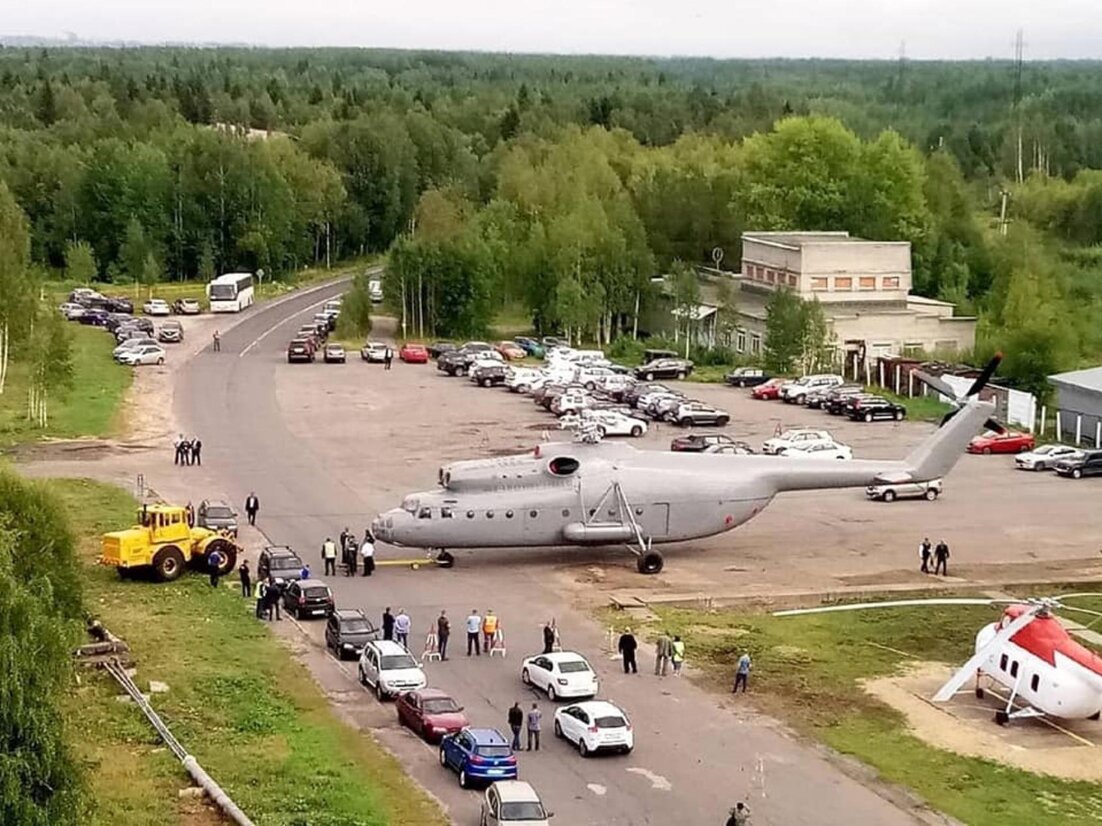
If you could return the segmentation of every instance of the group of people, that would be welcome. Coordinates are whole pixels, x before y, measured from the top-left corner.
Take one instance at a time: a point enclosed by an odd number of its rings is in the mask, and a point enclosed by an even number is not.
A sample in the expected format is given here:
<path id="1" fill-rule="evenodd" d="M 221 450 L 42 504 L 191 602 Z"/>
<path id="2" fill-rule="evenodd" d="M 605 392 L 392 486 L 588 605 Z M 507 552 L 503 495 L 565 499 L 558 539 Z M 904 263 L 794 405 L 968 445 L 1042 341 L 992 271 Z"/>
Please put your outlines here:
<path id="1" fill-rule="evenodd" d="M 542 724 L 542 712 L 536 702 L 532 702 L 530 710 L 526 713 L 521 707 L 519 701 L 515 701 L 513 706 L 509 709 L 507 717 L 512 734 L 512 741 L 511 748 L 515 751 L 521 751 L 521 732 L 525 727 L 527 731 L 527 751 L 539 750 Z"/>
<path id="2" fill-rule="evenodd" d="M 928 573 L 947 575 L 947 563 L 950 553 L 947 543 L 942 538 L 936 546 L 932 546 L 928 537 L 922 540 L 919 547 L 919 554 L 921 563 L 920 568 L 922 573 Z M 934 564 L 933 571 L 929 568 L 932 560 Z"/>
<path id="3" fill-rule="evenodd" d="M 674 676 L 680 676 L 685 657 L 685 643 L 678 634 L 671 637 L 663 631 L 655 641 L 655 654 L 654 675 L 665 677 L 671 667 Z M 617 650 L 621 657 L 624 673 L 638 674 L 636 654 L 639 644 L 631 629 L 626 627 L 618 639 Z M 743 652 L 737 662 L 732 692 L 736 693 L 741 689 L 745 694 L 752 665 L 752 661 L 748 652 Z M 551 649 L 545 647 L 545 654 Z"/>
<path id="4" fill-rule="evenodd" d="M 197 435 L 188 440 L 181 432 L 174 441 L 174 452 L 175 456 L 174 465 L 201 465 L 202 442 Z"/>
<path id="5" fill-rule="evenodd" d="M 369 528 L 365 530 L 362 540 L 358 541 L 349 528 L 345 527 L 339 537 L 341 561 L 344 568 L 346 577 L 355 576 L 362 561 L 362 576 L 371 576 L 375 568 L 375 538 Z M 336 555 L 336 547 L 328 537 L 323 547 L 323 556 L 326 560 L 326 573 L 335 575 Z"/>

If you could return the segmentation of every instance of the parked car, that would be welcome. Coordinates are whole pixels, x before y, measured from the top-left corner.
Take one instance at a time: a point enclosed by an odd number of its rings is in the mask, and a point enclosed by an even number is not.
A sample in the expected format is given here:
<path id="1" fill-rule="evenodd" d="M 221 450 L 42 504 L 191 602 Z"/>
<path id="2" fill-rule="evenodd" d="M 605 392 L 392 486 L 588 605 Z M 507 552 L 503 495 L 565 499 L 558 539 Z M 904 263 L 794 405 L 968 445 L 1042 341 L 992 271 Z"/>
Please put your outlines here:
<path id="1" fill-rule="evenodd" d="M 879 396 L 868 396 L 856 395 L 847 402 L 846 412 L 849 418 L 855 421 L 863 421 L 867 423 L 882 419 L 901 421 L 906 417 L 906 407 Z"/>
<path id="2" fill-rule="evenodd" d="M 447 352 L 450 352 L 458 349 L 457 345 L 449 342 L 435 342 L 427 346 L 428 353 L 431 358 L 435 359 Z"/>
<path id="3" fill-rule="evenodd" d="M 864 388 L 857 384 L 845 384 L 827 388 L 821 388 L 808 394 L 805 400 L 805 405 L 811 409 L 821 409 L 826 410 L 831 400 L 865 392 Z"/>
<path id="4" fill-rule="evenodd" d="M 158 331 L 157 337 L 160 342 L 167 343 L 178 343 L 183 341 L 184 335 L 184 330 L 180 322 L 173 320 L 169 320 L 162 323 Z"/>
<path id="5" fill-rule="evenodd" d="M 467 343 L 457 350 L 442 354 L 437 361 L 437 368 L 451 376 L 465 376 L 475 361 L 492 359 L 504 362 L 503 357 L 487 345 L 480 343 Z"/>
<path id="6" fill-rule="evenodd" d="M 407 692 L 398 696 L 395 705 L 399 724 L 407 727 L 428 742 L 437 742 L 446 736 L 455 734 L 470 725 L 461 705 L 447 693 L 438 689 L 426 688 L 421 690 Z"/>
<path id="7" fill-rule="evenodd" d="M 439 759 L 442 766 L 457 773 L 459 785 L 463 788 L 468 788 L 478 781 L 490 782 L 517 778 L 517 761 L 508 740 L 496 729 L 467 727 L 453 735 L 445 736 L 441 741 Z"/>
<path id="8" fill-rule="evenodd" d="M 615 410 L 587 409 L 578 414 L 567 414 L 560 422 L 560 429 L 575 429 L 590 425 L 594 426 L 601 437 L 608 436 L 623 436 L 640 437 L 646 433 L 648 423 Z"/>
<path id="9" fill-rule="evenodd" d="M 186 315 L 195 315 L 201 313 L 201 304 L 197 299 L 189 298 L 179 298 L 172 303 L 172 311 L 177 314 Z"/>
<path id="10" fill-rule="evenodd" d="M 325 344 L 323 351 L 323 359 L 324 363 L 346 363 L 346 352 L 343 346 L 339 344 Z"/>
<path id="11" fill-rule="evenodd" d="M 766 440 L 763 445 L 763 452 L 772 455 L 780 454 L 792 447 L 798 448 L 807 444 L 819 442 L 835 442 L 829 431 L 803 428 L 794 428 L 783 432 L 778 436 Z"/>
<path id="12" fill-rule="evenodd" d="M 635 369 L 634 374 L 637 378 L 643 379 L 649 382 L 659 378 L 669 378 L 683 379 L 692 373 L 693 364 L 690 360 L 675 358 L 664 358 L 648 362 Z"/>
<path id="13" fill-rule="evenodd" d="M 801 443 L 790 446 L 778 454 L 782 456 L 818 459 L 850 460 L 853 458 L 852 449 L 848 446 L 833 442 L 821 441 Z"/>
<path id="14" fill-rule="evenodd" d="M 502 355 L 507 360 L 519 360 L 525 358 L 527 354 L 524 348 L 512 341 L 504 340 L 497 343 L 495 347 L 496 351 Z"/>
<path id="15" fill-rule="evenodd" d="M 313 315 L 313 321 L 319 328 L 323 328 L 328 333 L 333 332 L 336 328 L 337 318 L 337 314 L 323 311 Z"/>
<path id="16" fill-rule="evenodd" d="M 381 640 L 371 642 L 365 645 L 359 661 L 358 670 L 359 681 L 363 685 L 373 688 L 377 698 L 381 701 L 408 691 L 420 690 L 426 686 L 426 677 L 420 665 L 402 645 L 393 640 Z"/>
<path id="17" fill-rule="evenodd" d="M 747 443 L 742 441 L 738 441 L 731 444 L 716 444 L 708 446 L 703 452 L 710 454 L 715 453 L 733 455 L 754 455 L 756 451 Z"/>
<path id="18" fill-rule="evenodd" d="M 901 478 L 890 476 L 883 476 L 875 479 L 866 489 L 866 496 L 870 499 L 887 502 L 891 502 L 897 499 L 912 498 L 923 498 L 929 501 L 935 500 L 942 493 L 942 480 L 938 479 L 922 482 L 913 481 L 908 478 Z"/>
<path id="19" fill-rule="evenodd" d="M 785 403 L 803 404 L 808 393 L 817 390 L 838 386 L 844 384 L 844 377 L 834 374 L 821 374 L 819 375 L 806 375 L 783 385 L 780 390 L 779 396 Z"/>
<path id="20" fill-rule="evenodd" d="M 1038 447 L 1031 451 L 1017 455 L 1014 460 L 1016 468 L 1021 470 L 1040 471 L 1054 469 L 1057 462 L 1064 459 L 1073 459 L 1080 455 L 1082 451 L 1074 447 L 1057 444 L 1050 444 Z"/>
<path id="21" fill-rule="evenodd" d="M 385 343 L 376 341 L 367 341 L 360 351 L 361 357 L 364 361 L 371 363 L 382 363 L 385 361 L 387 346 Z"/>
<path id="22" fill-rule="evenodd" d="M 104 308 L 111 312 L 123 314 L 132 314 L 134 310 L 133 302 L 128 298 L 121 296 L 112 296 L 103 298 L 103 304 Z"/>
<path id="23" fill-rule="evenodd" d="M 143 345 L 143 346 L 123 351 L 116 357 L 117 361 L 128 366 L 151 365 L 163 365 L 166 357 L 166 351 L 158 345 Z"/>
<path id="24" fill-rule="evenodd" d="M 166 316 L 171 314 L 171 308 L 165 300 L 152 298 L 147 301 L 143 304 L 143 311 L 146 315 L 157 316 Z"/>
<path id="25" fill-rule="evenodd" d="M 760 368 L 748 367 L 739 367 L 727 373 L 724 378 L 725 383 L 730 386 L 737 387 L 755 387 L 769 380 L 770 376 L 765 371 Z"/>
<path id="26" fill-rule="evenodd" d="M 782 386 L 787 380 L 780 378 L 772 378 L 754 387 L 751 391 L 751 398 L 758 400 L 775 400 L 779 398 L 780 391 Z"/>
<path id="27" fill-rule="evenodd" d="M 67 320 L 76 320 L 85 312 L 85 308 L 81 304 L 74 302 L 66 302 L 59 305 L 58 309 Z"/>
<path id="28" fill-rule="evenodd" d="M 282 597 L 284 608 L 297 619 L 303 619 L 309 617 L 327 616 L 334 610 L 334 599 L 331 589 L 324 581 L 312 578 L 294 581 L 288 584 L 283 590 Z"/>
<path id="29" fill-rule="evenodd" d="M 634 745 L 633 729 L 627 714 L 610 702 L 594 700 L 557 708 L 554 715 L 554 734 L 576 745 L 582 758 L 602 751 L 614 751 L 624 754 L 630 753 Z"/>
<path id="30" fill-rule="evenodd" d="M 157 346 L 158 342 L 154 339 L 146 336 L 144 337 L 128 338 L 115 347 L 112 353 L 113 357 L 118 360 L 119 355 L 129 350 L 132 350 L 147 346 Z"/>
<path id="31" fill-rule="evenodd" d="M 86 308 L 84 312 L 75 319 L 82 325 L 91 326 L 106 327 L 110 314 L 107 310 L 91 308 Z"/>
<path id="32" fill-rule="evenodd" d="M 148 338 L 151 334 L 134 325 L 127 324 L 117 327 L 114 332 L 115 341 L 120 344 L 126 341 L 137 338 Z M 157 341 L 161 341 L 159 335 Z"/>
<path id="33" fill-rule="evenodd" d="M 1055 464 L 1055 472 L 1059 475 L 1076 479 L 1086 476 L 1097 476 L 1102 475 L 1102 450 L 1083 451 L 1079 456 L 1062 459 Z"/>
<path id="34" fill-rule="evenodd" d="M 79 303 L 85 306 L 94 301 L 102 301 L 105 297 L 100 293 L 94 289 L 83 287 L 73 288 L 68 297 L 69 302 Z"/>
<path id="35" fill-rule="evenodd" d="M 599 685 L 598 677 L 586 659 L 578 653 L 560 651 L 528 657 L 522 661 L 521 679 L 524 683 L 546 691 L 549 701 L 567 697 L 593 697 L 598 693 Z"/>
<path id="36" fill-rule="evenodd" d="M 506 373 L 505 385 L 511 392 L 526 393 L 531 390 L 533 385 L 542 379 L 543 375 L 540 370 L 534 368 L 522 367 L 508 367 Z"/>
<path id="37" fill-rule="evenodd" d="M 642 362 L 644 364 L 662 359 L 676 359 L 680 356 L 676 351 L 665 349 L 659 349 L 649 348 L 644 350 L 642 357 Z"/>
<path id="38" fill-rule="evenodd" d="M 606 375 L 598 377 L 594 383 L 596 389 L 613 397 L 618 400 L 622 400 L 627 392 L 636 385 L 636 380 L 629 375 L 619 374 L 615 373 L 611 375 Z"/>
<path id="39" fill-rule="evenodd" d="M 544 347 L 545 352 L 549 349 L 555 347 L 569 347 L 569 342 L 561 337 L 553 336 L 545 336 L 540 339 L 540 344 Z"/>
<path id="40" fill-rule="evenodd" d="M 691 426 L 726 426 L 730 420 L 730 416 L 728 412 L 705 403 L 697 401 L 687 401 L 679 404 L 663 416 L 666 420 L 677 424 L 682 427 Z"/>
<path id="41" fill-rule="evenodd" d="M 479 826 L 547 826 L 552 815 L 546 811 L 537 793 L 527 782 L 516 780 L 495 781 L 485 792 L 483 801 Z"/>
<path id="42" fill-rule="evenodd" d="M 315 358 L 315 348 L 310 340 L 303 338 L 296 338 L 289 343 L 287 353 L 287 360 L 289 364 L 298 361 L 314 362 Z"/>
<path id="43" fill-rule="evenodd" d="M 219 499 L 206 499 L 201 501 L 196 512 L 196 524 L 200 527 L 218 531 L 224 531 L 236 537 L 238 533 L 237 514 L 229 504 Z"/>
<path id="44" fill-rule="evenodd" d="M 683 436 L 678 436 L 670 442 L 670 451 L 687 452 L 704 452 L 707 448 L 720 445 L 734 445 L 738 443 L 732 438 L 724 434 L 691 434 Z"/>
<path id="45" fill-rule="evenodd" d="M 406 342 L 400 349 L 398 355 L 399 359 L 406 363 L 415 363 L 420 364 L 427 363 L 429 359 L 429 352 L 423 344 Z"/>
<path id="46" fill-rule="evenodd" d="M 507 367 L 503 362 L 487 359 L 481 359 L 472 363 L 469 368 L 469 376 L 471 381 L 483 387 L 488 387 L 505 384 Z"/>
<path id="47" fill-rule="evenodd" d="M 528 355 L 537 358 L 542 358 L 545 353 L 544 348 L 540 342 L 533 338 L 522 336 L 516 336 L 513 341 Z"/>
<path id="48" fill-rule="evenodd" d="M 305 325 L 297 330 L 293 338 L 303 340 L 308 342 L 312 352 L 316 352 L 321 347 L 322 339 L 317 330 L 313 325 Z"/>
<path id="49" fill-rule="evenodd" d="M 1000 432 L 990 430 L 972 439 L 967 448 L 967 452 L 975 454 L 1012 453 L 1022 453 L 1033 450 L 1035 446 L 1035 440 L 1032 434 L 1008 430 Z"/>
<path id="50" fill-rule="evenodd" d="M 303 561 L 289 546 L 266 546 L 261 552 L 258 558 L 257 567 L 258 581 L 266 580 L 270 575 L 278 584 L 282 585 L 299 579 L 303 568 Z"/>
<path id="51" fill-rule="evenodd" d="M 831 415 L 842 415 L 847 413 L 847 405 L 853 398 L 872 398 L 873 394 L 865 393 L 864 388 L 844 390 L 840 388 L 829 390 L 819 408 Z"/>
<path id="52" fill-rule="evenodd" d="M 338 659 L 359 658 L 365 645 L 369 642 L 379 640 L 382 632 L 367 617 L 361 609 L 334 609 L 328 617 L 325 632 L 326 645 Z"/>

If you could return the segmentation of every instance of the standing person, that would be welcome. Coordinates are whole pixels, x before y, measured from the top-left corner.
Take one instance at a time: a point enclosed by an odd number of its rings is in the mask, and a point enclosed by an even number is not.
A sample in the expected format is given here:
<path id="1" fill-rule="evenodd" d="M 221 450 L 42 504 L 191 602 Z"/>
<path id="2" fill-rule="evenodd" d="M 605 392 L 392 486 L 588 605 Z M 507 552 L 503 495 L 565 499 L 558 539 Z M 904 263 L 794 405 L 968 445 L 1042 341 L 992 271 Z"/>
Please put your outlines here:
<path id="1" fill-rule="evenodd" d="M 185 517 L 188 527 L 194 527 L 195 523 L 195 509 L 191 501 L 188 501 L 185 507 Z"/>
<path id="2" fill-rule="evenodd" d="M 508 710 L 508 722 L 513 735 L 511 747 L 515 752 L 521 750 L 521 731 L 524 724 L 525 715 L 519 704 L 519 701 L 515 701 L 514 705 Z"/>
<path id="3" fill-rule="evenodd" d="M 255 608 L 256 618 L 260 619 L 264 618 L 267 604 L 267 597 L 268 585 L 266 581 L 261 579 L 256 590 L 256 606 Z"/>
<path id="4" fill-rule="evenodd" d="M 540 737 L 542 714 L 536 702 L 533 702 L 531 708 L 527 714 L 527 750 L 532 752 L 534 743 L 535 750 L 538 751 L 540 746 Z"/>
<path id="5" fill-rule="evenodd" d="M 671 642 L 667 634 L 663 631 L 655 642 L 655 660 L 654 675 L 665 677 L 666 675 L 670 660 L 671 648 Z"/>
<path id="6" fill-rule="evenodd" d="M 383 629 L 383 636 L 384 640 L 393 640 L 395 618 L 391 613 L 391 609 L 388 605 L 384 611 L 382 619 Z"/>
<path id="7" fill-rule="evenodd" d="M 223 554 L 216 549 L 210 552 L 207 557 L 207 565 L 209 570 L 211 586 L 217 588 L 221 574 L 220 567 L 225 561 Z"/>
<path id="8" fill-rule="evenodd" d="M 347 541 L 345 549 L 345 555 L 346 575 L 354 577 L 357 572 L 357 568 L 359 552 L 359 546 L 355 537 L 350 535 Z"/>
<path id="9" fill-rule="evenodd" d="M 197 436 L 192 439 L 190 446 L 190 453 L 191 459 L 188 463 L 201 466 L 201 458 L 202 442 L 200 438 Z"/>
<path id="10" fill-rule="evenodd" d="M 438 648 L 441 660 L 446 662 L 447 658 L 447 646 L 450 635 L 450 622 L 446 615 L 446 611 L 442 610 L 437 622 L 437 628 Z"/>
<path id="11" fill-rule="evenodd" d="M 476 609 L 472 609 L 471 613 L 466 620 L 467 642 L 467 657 L 471 656 L 472 646 L 476 655 L 480 656 L 481 652 L 480 643 L 480 634 L 482 623 L 482 619 L 479 615 Z"/>
<path id="12" fill-rule="evenodd" d="M 180 465 L 184 464 L 183 446 L 185 441 L 182 433 L 180 433 L 173 442 L 174 451 L 175 455 L 174 462 L 175 465 Z"/>
<path id="13" fill-rule="evenodd" d="M 556 637 L 554 619 L 547 621 L 543 629 L 543 642 L 544 644 L 543 653 L 548 654 L 552 653 Z"/>
<path id="14" fill-rule="evenodd" d="M 672 664 L 674 676 L 680 677 L 685 654 L 685 644 L 678 635 L 675 635 L 670 647 L 670 660 Z"/>
<path id="15" fill-rule="evenodd" d="M 363 576 L 371 576 L 375 568 L 375 562 L 374 558 L 375 550 L 375 540 L 373 535 L 369 529 L 365 529 L 363 540 L 360 546 L 360 554 L 363 564 Z"/>
<path id="16" fill-rule="evenodd" d="M 342 553 L 347 550 L 348 539 L 351 535 L 348 528 L 345 527 L 339 536 L 339 545 Z"/>
<path id="17" fill-rule="evenodd" d="M 212 335 L 212 348 L 213 352 L 220 352 L 220 335 L 219 330 L 215 329 Z"/>
<path id="18" fill-rule="evenodd" d="M 190 441 L 183 437 L 180 446 L 181 461 L 180 462 L 181 465 L 190 465 L 190 447 L 191 449 Z"/>
<path id="19" fill-rule="evenodd" d="M 731 693 L 737 693 L 741 684 L 743 693 L 746 692 L 748 685 L 748 679 L 752 666 L 751 658 L 748 652 L 743 652 L 738 661 L 733 689 Z"/>
<path id="20" fill-rule="evenodd" d="M 743 802 L 738 802 L 735 807 L 730 810 L 726 826 L 749 826 L 750 810 Z"/>
<path id="21" fill-rule="evenodd" d="M 950 555 L 949 547 L 942 538 L 936 547 L 934 552 L 935 562 L 934 575 L 940 573 L 947 577 L 947 561 Z"/>
<path id="22" fill-rule="evenodd" d="M 408 649 L 408 643 L 409 633 L 411 629 L 411 619 L 404 608 L 399 608 L 399 612 L 394 619 L 394 631 L 395 639 L 404 647 Z"/>
<path id="23" fill-rule="evenodd" d="M 393 351 L 389 345 L 385 348 L 384 357 L 384 370 L 388 371 L 391 370 L 392 361 L 393 357 Z"/>
<path id="24" fill-rule="evenodd" d="M 254 492 L 250 492 L 245 501 L 245 509 L 247 516 L 249 525 L 255 525 L 256 516 L 259 510 L 260 505 L 259 500 Z"/>
<path id="25" fill-rule="evenodd" d="M 932 553 L 932 546 L 927 536 L 920 544 L 919 551 L 921 563 L 920 572 L 930 574 L 929 565 Z"/>
<path id="26" fill-rule="evenodd" d="M 336 544 L 328 536 L 322 545 L 322 556 L 324 564 L 324 575 L 335 575 L 336 553 Z"/>
<path id="27" fill-rule="evenodd" d="M 280 605 L 282 593 L 282 587 L 275 580 L 273 576 L 269 575 L 265 597 L 267 605 L 266 608 L 268 621 L 272 619 L 272 614 L 274 609 L 275 620 L 281 620 L 280 611 Z"/>
<path id="28" fill-rule="evenodd" d="M 618 650 L 622 656 L 624 673 L 629 673 L 629 667 L 631 672 L 637 674 L 636 651 L 638 644 L 630 628 L 626 628 L 620 637 L 618 643 Z"/>
<path id="29" fill-rule="evenodd" d="M 498 626 L 498 619 L 492 609 L 487 609 L 487 612 L 483 619 L 482 626 L 482 631 L 484 640 L 483 649 L 488 652 L 492 649 L 494 638 L 496 634 Z"/>
<path id="30" fill-rule="evenodd" d="M 246 558 L 239 567 L 239 575 L 241 584 L 242 594 L 243 598 L 248 598 L 252 595 L 251 576 L 248 560 Z"/>

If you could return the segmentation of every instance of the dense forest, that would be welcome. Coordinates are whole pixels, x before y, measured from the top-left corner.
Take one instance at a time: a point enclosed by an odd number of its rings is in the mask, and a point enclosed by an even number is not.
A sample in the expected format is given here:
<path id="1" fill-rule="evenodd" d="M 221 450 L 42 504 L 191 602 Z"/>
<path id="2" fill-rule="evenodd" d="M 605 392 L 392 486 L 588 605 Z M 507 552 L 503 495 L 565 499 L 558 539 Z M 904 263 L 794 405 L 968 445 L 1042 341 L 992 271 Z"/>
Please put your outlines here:
<path id="1" fill-rule="evenodd" d="M 245 268 L 280 274 L 310 263 L 392 248 L 392 271 L 417 331 L 460 334 L 479 331 L 502 304 L 522 305 L 541 329 L 572 327 L 612 340 L 648 293 L 650 278 L 676 261 L 699 262 L 717 245 L 735 262 L 743 229 L 843 229 L 872 238 L 902 238 L 913 243 L 916 291 L 951 300 L 982 317 L 980 350 L 1005 349 L 1009 374 L 1036 388 L 1045 372 L 1102 356 L 1102 326 L 1090 322 L 1102 302 L 1102 63 L 958 63 L 602 58 L 351 50 L 141 49 L 0 49 L 0 175 L 29 224 L 31 266 L 81 277 L 150 282 Z M 1004 191 L 1009 221 L 995 227 Z"/>

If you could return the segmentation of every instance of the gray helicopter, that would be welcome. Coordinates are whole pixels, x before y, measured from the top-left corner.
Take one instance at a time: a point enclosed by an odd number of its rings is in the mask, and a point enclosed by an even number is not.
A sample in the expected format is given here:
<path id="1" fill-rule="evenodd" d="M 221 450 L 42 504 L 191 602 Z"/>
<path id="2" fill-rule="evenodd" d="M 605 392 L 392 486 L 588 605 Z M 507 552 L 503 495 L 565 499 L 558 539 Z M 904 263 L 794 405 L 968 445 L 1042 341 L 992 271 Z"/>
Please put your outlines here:
<path id="1" fill-rule="evenodd" d="M 698 539 L 731 530 L 756 516 L 779 494 L 787 491 L 863 487 L 879 477 L 921 482 L 941 478 L 952 469 L 975 434 L 991 419 L 996 405 L 978 398 L 1002 358 L 996 355 L 963 398 L 956 398 L 950 386 L 931 376 L 919 376 L 955 404 L 938 429 L 902 461 L 859 460 L 840 462 L 783 456 L 698 454 L 640 450 L 625 444 L 604 442 L 592 437 L 569 442 L 539 444 L 528 454 L 455 462 L 440 468 L 437 489 L 407 495 L 400 507 L 382 513 L 373 521 L 372 530 L 379 541 L 402 546 L 438 550 L 437 563 L 446 567 L 455 562 L 446 548 L 537 547 L 625 544 L 636 556 L 640 573 L 657 574 L 665 562 L 653 545 Z"/>

